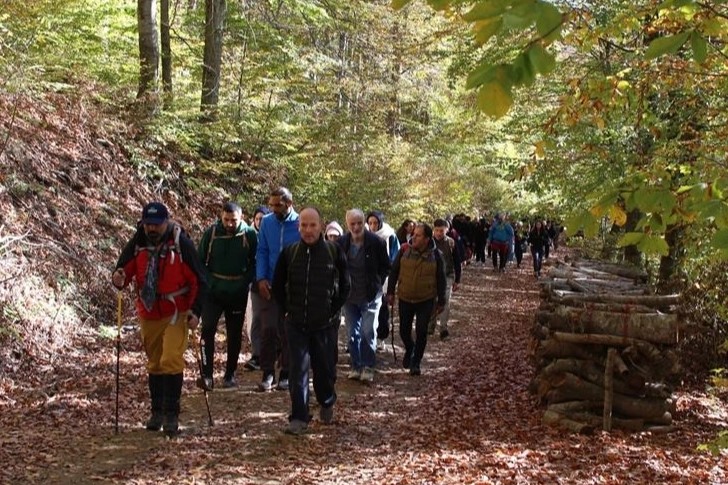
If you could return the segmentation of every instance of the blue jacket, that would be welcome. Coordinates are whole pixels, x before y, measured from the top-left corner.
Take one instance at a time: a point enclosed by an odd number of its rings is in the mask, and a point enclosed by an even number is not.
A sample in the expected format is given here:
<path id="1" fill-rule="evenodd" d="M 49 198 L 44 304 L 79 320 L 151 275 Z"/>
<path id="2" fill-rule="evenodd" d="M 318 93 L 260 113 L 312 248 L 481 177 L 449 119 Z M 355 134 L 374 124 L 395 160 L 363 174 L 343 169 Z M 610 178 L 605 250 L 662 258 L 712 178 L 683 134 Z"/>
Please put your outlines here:
<path id="1" fill-rule="evenodd" d="M 512 226 L 508 223 L 503 221 L 499 221 L 495 220 L 490 228 L 489 235 L 489 240 L 492 242 L 502 242 L 500 243 L 510 242 L 514 237 L 514 232 Z"/>
<path id="2" fill-rule="evenodd" d="M 299 214 L 292 209 L 283 221 L 279 221 L 273 212 L 263 217 L 260 226 L 256 256 L 256 281 L 266 280 L 271 282 L 273 278 L 274 272 L 279 256 L 285 247 L 300 240 L 300 236 L 298 228 L 299 222 Z"/>

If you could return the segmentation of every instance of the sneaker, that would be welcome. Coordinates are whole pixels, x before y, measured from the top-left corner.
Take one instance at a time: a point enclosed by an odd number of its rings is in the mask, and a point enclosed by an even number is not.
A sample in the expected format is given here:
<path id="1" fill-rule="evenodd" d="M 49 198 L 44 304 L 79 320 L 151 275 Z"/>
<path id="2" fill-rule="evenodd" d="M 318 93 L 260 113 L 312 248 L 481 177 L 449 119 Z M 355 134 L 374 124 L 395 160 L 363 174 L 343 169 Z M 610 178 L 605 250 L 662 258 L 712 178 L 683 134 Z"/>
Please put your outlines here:
<path id="1" fill-rule="evenodd" d="M 237 388 L 238 384 L 234 376 L 230 376 L 232 377 L 226 377 L 223 382 L 223 387 L 226 388 Z"/>
<path id="2" fill-rule="evenodd" d="M 347 375 L 347 378 L 353 380 L 359 380 L 361 377 L 361 373 L 359 370 L 355 369 L 351 369 Z"/>
<path id="3" fill-rule="evenodd" d="M 308 426 L 306 422 L 298 420 L 291 420 L 288 425 L 284 431 L 286 434 L 295 435 L 301 435 L 306 432 Z"/>
<path id="4" fill-rule="evenodd" d="M 281 371 L 279 375 L 279 379 L 276 388 L 276 390 L 281 391 L 285 391 L 289 390 L 289 386 L 288 373 L 283 371 Z"/>
<path id="5" fill-rule="evenodd" d="M 206 391 L 212 391 L 214 386 L 214 382 L 212 377 L 199 377 L 196 381 L 196 386 Z"/>
<path id="6" fill-rule="evenodd" d="M 271 391 L 273 387 L 274 374 L 267 374 L 265 375 L 264 375 L 262 380 L 258 385 L 257 390 L 261 392 L 264 392 Z"/>
<path id="7" fill-rule="evenodd" d="M 334 417 L 334 409 L 333 405 L 328 407 L 321 407 L 319 413 L 319 417 L 322 424 L 332 424 Z"/>
<path id="8" fill-rule="evenodd" d="M 419 364 L 413 364 L 410 368 L 409 373 L 410 375 L 415 376 L 420 376 L 421 374 L 421 372 Z"/>
<path id="9" fill-rule="evenodd" d="M 442 329 L 440 333 L 440 338 L 441 340 L 445 340 L 449 335 L 449 331 L 446 329 Z"/>
<path id="10" fill-rule="evenodd" d="M 410 350 L 406 350 L 403 358 L 402 363 L 403 368 L 409 368 L 411 364 L 412 351 Z"/>
<path id="11" fill-rule="evenodd" d="M 244 363 L 244 369 L 252 371 L 259 370 L 260 370 L 260 365 L 258 356 L 254 355 L 249 359 L 249 360 Z"/>
<path id="12" fill-rule="evenodd" d="M 373 382 L 375 373 L 373 369 L 369 367 L 365 367 L 362 372 L 361 375 L 361 381 L 370 383 Z"/>

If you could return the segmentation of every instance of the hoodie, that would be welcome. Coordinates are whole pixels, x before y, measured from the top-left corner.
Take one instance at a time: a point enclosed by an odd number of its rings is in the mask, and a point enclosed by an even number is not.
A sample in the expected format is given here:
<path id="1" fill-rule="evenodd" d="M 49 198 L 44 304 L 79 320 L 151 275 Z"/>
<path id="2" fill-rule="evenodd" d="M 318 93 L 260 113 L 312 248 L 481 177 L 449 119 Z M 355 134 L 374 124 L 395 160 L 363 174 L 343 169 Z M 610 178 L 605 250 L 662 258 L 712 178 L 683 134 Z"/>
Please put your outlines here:
<path id="1" fill-rule="evenodd" d="M 385 241 L 390 262 L 394 262 L 400 249 L 400 243 L 395 231 L 390 225 L 385 222 L 383 214 L 381 211 L 370 211 L 366 217 L 367 222 L 371 216 L 375 217 L 379 223 L 379 230 L 374 233 Z"/>

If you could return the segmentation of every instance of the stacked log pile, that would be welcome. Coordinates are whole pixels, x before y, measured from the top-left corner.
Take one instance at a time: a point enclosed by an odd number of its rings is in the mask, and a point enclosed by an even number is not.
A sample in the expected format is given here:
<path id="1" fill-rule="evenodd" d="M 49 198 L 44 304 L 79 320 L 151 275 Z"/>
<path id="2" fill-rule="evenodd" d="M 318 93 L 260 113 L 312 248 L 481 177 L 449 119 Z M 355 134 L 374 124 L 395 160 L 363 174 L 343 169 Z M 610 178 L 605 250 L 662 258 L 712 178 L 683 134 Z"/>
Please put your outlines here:
<path id="1" fill-rule="evenodd" d="M 674 348 L 678 342 L 679 322 L 674 310 L 679 295 L 652 295 L 646 284 L 646 275 L 642 272 L 625 266 L 596 262 L 581 261 L 570 264 L 560 263 L 550 269 L 547 277 L 541 283 L 541 305 L 537 314 L 530 354 L 538 371 L 529 388 L 547 407 L 542 420 L 547 424 L 580 433 L 589 433 L 598 428 L 609 431 L 613 428 L 634 431 L 666 432 L 671 430 L 674 401 L 671 387 L 666 383 L 678 373 L 678 363 Z"/>

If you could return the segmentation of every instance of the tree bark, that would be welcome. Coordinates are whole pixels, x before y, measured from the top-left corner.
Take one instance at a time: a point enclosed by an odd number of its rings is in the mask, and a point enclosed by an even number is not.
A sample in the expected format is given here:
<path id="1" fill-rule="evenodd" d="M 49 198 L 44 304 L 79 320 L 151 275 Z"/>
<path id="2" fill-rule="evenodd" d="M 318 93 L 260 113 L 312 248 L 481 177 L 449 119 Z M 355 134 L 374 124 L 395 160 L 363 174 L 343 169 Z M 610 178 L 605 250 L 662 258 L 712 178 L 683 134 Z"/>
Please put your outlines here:
<path id="1" fill-rule="evenodd" d="M 163 90 L 170 98 L 173 91 L 172 76 L 172 64 L 171 41 L 170 28 L 169 5 L 169 0 L 161 0 L 160 5 L 160 20 L 161 54 L 162 78 Z"/>
<path id="2" fill-rule="evenodd" d="M 604 431 L 611 431 L 612 427 L 612 413 L 614 389 L 614 378 L 613 373 L 614 365 L 614 361 L 616 354 L 616 350 L 611 347 L 608 351 L 604 373 L 604 396 L 603 419 L 603 423 L 602 427 Z"/>
<path id="3" fill-rule="evenodd" d="M 675 294 L 669 295 L 629 295 L 607 294 L 584 294 L 572 292 L 565 292 L 558 290 L 552 292 L 555 296 L 555 301 L 569 304 L 583 302 L 605 302 L 621 304 L 635 304 L 648 306 L 663 309 L 668 308 L 679 303 L 679 295 Z"/>
<path id="4" fill-rule="evenodd" d="M 542 419 L 544 424 L 554 427 L 558 427 L 577 434 L 590 434 L 594 432 L 595 427 L 592 425 L 572 420 L 563 415 L 547 410 L 544 414 Z"/>
<path id="5" fill-rule="evenodd" d="M 139 35 L 139 46 L 140 68 L 139 88 L 137 96 L 139 99 L 149 92 L 156 92 L 159 73 L 159 54 L 158 39 L 156 17 L 156 4 L 155 0 L 137 0 L 137 16 Z"/>
<path id="6" fill-rule="evenodd" d="M 226 14 L 226 0 L 206 0 L 206 13 L 205 36 L 204 55 L 202 71 L 201 111 L 205 120 L 214 120 L 217 116 L 216 112 L 219 100 L 220 76 L 222 56 L 224 23 Z"/>

